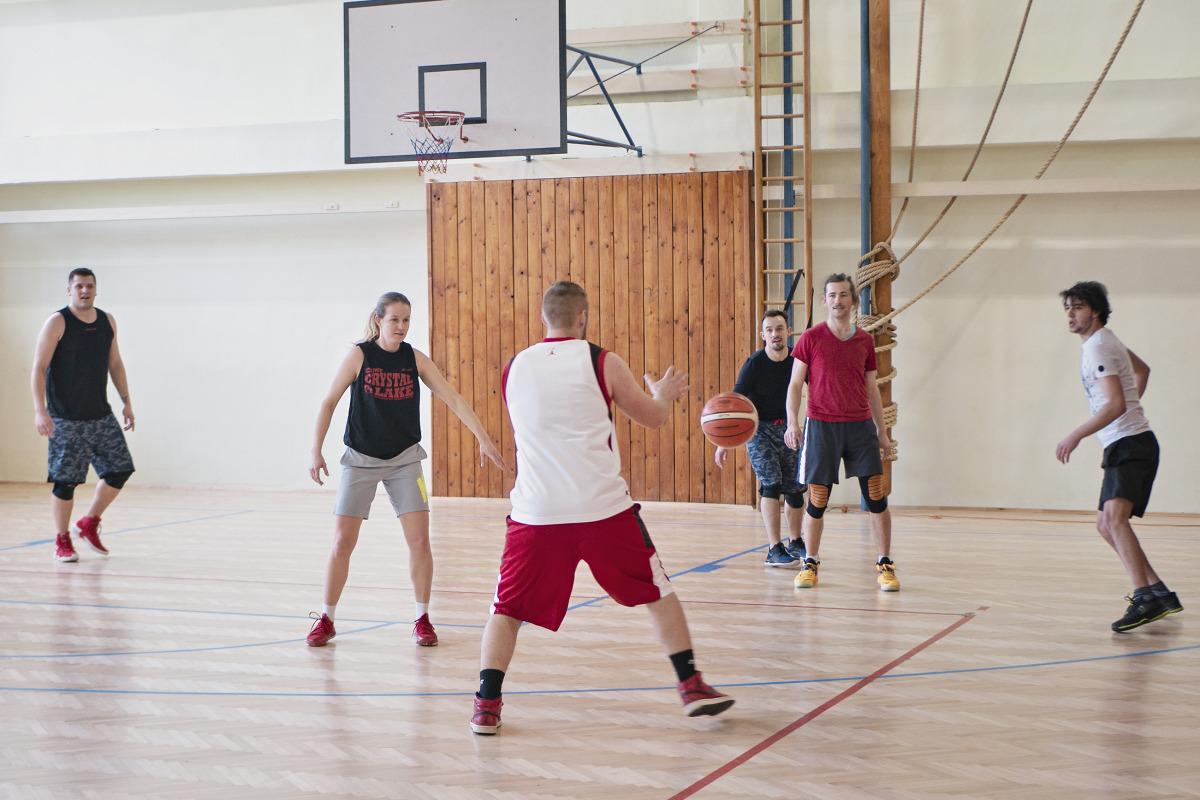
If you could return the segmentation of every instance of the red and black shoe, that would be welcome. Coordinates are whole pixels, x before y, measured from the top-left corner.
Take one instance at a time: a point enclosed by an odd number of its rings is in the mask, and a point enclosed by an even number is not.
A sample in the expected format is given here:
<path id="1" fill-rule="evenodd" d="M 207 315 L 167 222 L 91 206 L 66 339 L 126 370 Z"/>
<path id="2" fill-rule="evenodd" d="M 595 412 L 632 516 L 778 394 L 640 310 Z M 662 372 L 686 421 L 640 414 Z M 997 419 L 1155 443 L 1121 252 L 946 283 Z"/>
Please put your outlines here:
<path id="1" fill-rule="evenodd" d="M 503 703 L 502 698 L 484 699 L 476 695 L 474 702 L 474 711 L 470 722 L 470 726 L 473 732 L 480 735 L 495 735 L 501 726 L 500 713 Z"/>
<path id="2" fill-rule="evenodd" d="M 678 685 L 678 691 L 683 704 L 685 715 L 690 717 L 703 716 L 716 716 L 729 708 L 735 703 L 734 699 L 717 691 L 703 681 L 701 674 L 698 672 Z"/>
<path id="3" fill-rule="evenodd" d="M 56 547 L 55 560 L 62 562 L 74 562 L 78 561 L 78 555 L 71 540 L 70 533 L 63 532 L 56 535 Z"/>

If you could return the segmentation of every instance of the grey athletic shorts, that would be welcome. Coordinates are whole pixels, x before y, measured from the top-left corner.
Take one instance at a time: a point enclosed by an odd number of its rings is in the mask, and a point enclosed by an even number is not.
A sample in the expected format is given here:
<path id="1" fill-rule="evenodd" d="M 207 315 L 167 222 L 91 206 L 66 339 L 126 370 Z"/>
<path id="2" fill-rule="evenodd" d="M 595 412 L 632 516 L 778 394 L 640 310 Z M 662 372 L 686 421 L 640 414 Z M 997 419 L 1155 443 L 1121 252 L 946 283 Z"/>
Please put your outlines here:
<path id="1" fill-rule="evenodd" d="M 418 443 L 391 459 L 385 460 L 377 459 L 347 448 L 340 461 L 342 468 L 334 514 L 367 519 L 380 482 L 384 485 L 396 515 L 429 510 L 428 495 L 420 462 L 428 455 Z"/>
<path id="2" fill-rule="evenodd" d="M 873 420 L 853 422 L 834 422 L 806 419 L 803 442 L 800 450 L 798 470 L 798 482 L 809 484 L 830 485 L 838 483 L 838 462 L 845 462 L 845 477 L 869 477 L 883 472 L 882 458 L 878 440 L 878 434 Z"/>
<path id="3" fill-rule="evenodd" d="M 48 482 L 80 485 L 86 481 L 89 464 L 93 466 L 98 477 L 102 478 L 113 473 L 134 472 L 134 465 L 120 424 L 113 414 L 96 420 L 72 420 L 53 418 L 54 432 L 49 438 L 48 449 Z"/>

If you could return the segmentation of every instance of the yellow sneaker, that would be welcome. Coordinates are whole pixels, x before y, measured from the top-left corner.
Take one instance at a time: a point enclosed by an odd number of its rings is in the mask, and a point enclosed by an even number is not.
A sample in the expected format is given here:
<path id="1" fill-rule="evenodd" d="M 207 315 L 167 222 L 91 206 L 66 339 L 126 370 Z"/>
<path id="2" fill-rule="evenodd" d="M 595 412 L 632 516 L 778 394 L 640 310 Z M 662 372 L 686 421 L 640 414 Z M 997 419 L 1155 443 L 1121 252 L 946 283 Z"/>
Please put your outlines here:
<path id="1" fill-rule="evenodd" d="M 877 580 L 881 591 L 888 592 L 900 591 L 900 583 L 895 573 L 895 565 L 890 560 L 886 563 L 878 563 L 876 566 L 878 574 Z"/>
<path id="2" fill-rule="evenodd" d="M 812 588 L 818 583 L 818 575 L 819 563 L 810 558 L 805 559 L 803 569 L 794 577 L 794 587 L 798 589 L 805 589 Z"/>

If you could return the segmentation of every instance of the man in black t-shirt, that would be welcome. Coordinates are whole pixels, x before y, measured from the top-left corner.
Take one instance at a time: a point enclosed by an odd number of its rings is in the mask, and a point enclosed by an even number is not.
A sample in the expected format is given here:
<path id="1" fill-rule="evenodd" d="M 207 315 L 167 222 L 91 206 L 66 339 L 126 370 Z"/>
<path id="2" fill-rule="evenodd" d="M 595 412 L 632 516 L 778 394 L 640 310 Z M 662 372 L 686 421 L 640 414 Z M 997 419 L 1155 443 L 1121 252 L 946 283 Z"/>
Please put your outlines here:
<path id="1" fill-rule="evenodd" d="M 76 522 L 75 532 L 97 552 L 107 556 L 108 551 L 100 539 L 100 519 L 135 469 L 121 429 L 106 398 L 109 375 L 123 403 L 124 431 L 134 430 L 134 419 L 123 362 L 118 347 L 115 319 L 94 306 L 97 282 L 92 270 L 78 267 L 68 274 L 69 305 L 52 315 L 44 324 L 37 341 L 31 379 L 36 431 L 49 439 L 48 482 L 52 483 L 52 512 L 56 535 L 56 561 L 71 562 L 79 560 L 68 532 L 75 487 L 86 480 L 89 463 L 100 477 L 88 513 Z"/>
<path id="2" fill-rule="evenodd" d="M 805 550 L 801 535 L 803 515 L 804 486 L 797 484 L 797 452 L 785 445 L 786 415 L 786 399 L 793 359 L 789 351 L 790 333 L 786 315 L 780 310 L 769 310 L 764 316 L 761 327 L 761 337 L 765 346 L 747 359 L 740 370 L 734 390 L 750 398 L 759 415 L 759 424 L 754 437 L 747 444 L 748 453 L 759 484 L 760 508 L 769 543 L 765 566 L 799 568 L 804 562 Z M 790 540 L 781 541 L 780 520 L 780 497 L 785 501 Z M 728 450 L 718 447 L 715 456 L 716 465 L 723 468 Z"/>

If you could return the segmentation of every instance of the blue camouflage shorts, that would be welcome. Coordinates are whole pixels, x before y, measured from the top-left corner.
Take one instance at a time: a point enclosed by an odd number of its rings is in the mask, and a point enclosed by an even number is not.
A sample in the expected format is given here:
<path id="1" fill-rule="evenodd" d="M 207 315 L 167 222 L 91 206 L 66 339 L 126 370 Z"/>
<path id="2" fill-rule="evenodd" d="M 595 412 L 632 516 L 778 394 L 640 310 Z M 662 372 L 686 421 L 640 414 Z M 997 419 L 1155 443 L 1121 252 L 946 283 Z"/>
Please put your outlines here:
<path id="1" fill-rule="evenodd" d="M 93 466 L 99 478 L 103 478 L 107 475 L 134 471 L 133 461 L 120 425 L 114 415 L 110 414 L 103 418 L 95 420 L 72 420 L 53 418 L 54 432 L 49 438 L 48 451 L 48 483 L 81 484 L 85 482 L 89 465 Z"/>
<path id="2" fill-rule="evenodd" d="M 761 485 L 765 487 L 779 487 L 781 492 L 787 494 L 803 491 L 803 487 L 796 482 L 797 474 L 797 452 L 785 444 L 784 437 L 786 427 L 783 421 L 763 421 L 759 425 L 754 436 L 746 445 L 752 467 Z"/>

